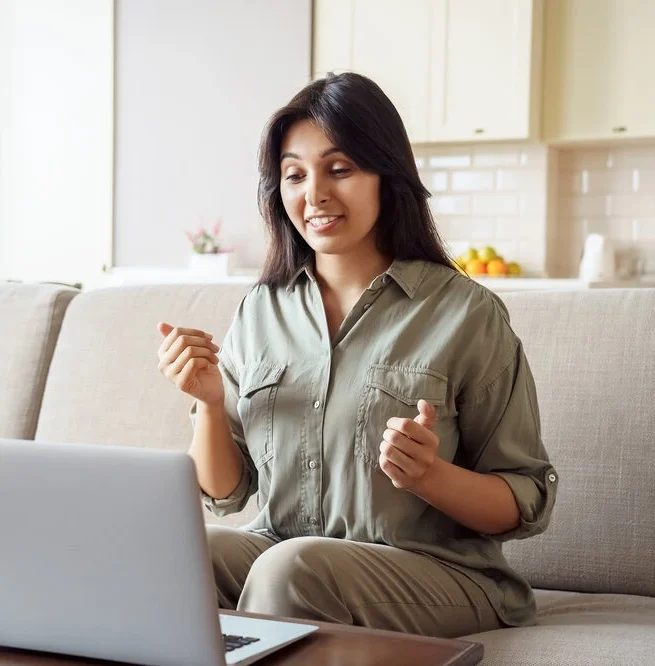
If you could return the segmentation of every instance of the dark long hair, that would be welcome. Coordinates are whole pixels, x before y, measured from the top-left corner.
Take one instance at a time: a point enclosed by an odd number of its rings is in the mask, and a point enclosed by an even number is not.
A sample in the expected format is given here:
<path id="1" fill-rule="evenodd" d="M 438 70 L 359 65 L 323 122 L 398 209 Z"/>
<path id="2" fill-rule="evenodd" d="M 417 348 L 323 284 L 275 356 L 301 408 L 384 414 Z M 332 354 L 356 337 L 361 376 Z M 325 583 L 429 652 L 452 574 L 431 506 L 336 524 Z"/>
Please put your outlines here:
<path id="1" fill-rule="evenodd" d="M 280 159 L 282 142 L 286 132 L 294 122 L 307 119 L 317 124 L 336 146 L 362 169 L 380 175 L 380 212 L 376 225 L 376 241 L 378 249 L 383 255 L 402 260 L 420 259 L 452 267 L 452 261 L 438 232 L 427 201 L 431 195 L 420 179 L 406 130 L 395 107 L 378 85 L 366 77 L 353 73 L 344 73 L 337 75 L 331 74 L 306 86 L 270 118 L 263 133 L 258 155 L 259 169 L 258 203 L 260 212 L 270 233 L 270 243 L 263 271 L 259 283 L 274 286 L 286 286 L 297 271 L 314 253 L 289 219 L 283 205 L 280 190 Z"/>

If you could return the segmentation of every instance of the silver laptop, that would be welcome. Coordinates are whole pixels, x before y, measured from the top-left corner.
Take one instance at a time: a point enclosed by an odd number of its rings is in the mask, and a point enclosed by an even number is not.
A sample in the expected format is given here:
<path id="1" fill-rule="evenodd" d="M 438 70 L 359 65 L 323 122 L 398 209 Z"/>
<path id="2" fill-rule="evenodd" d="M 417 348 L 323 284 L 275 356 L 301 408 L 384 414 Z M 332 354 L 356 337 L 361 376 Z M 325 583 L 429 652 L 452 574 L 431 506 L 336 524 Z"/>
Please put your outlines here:
<path id="1" fill-rule="evenodd" d="M 223 666 L 227 664 L 246 665 L 314 631 L 317 626 L 219 615 L 194 464 L 187 454 L 171 451 L 88 445 L 53 444 L 0 439 L 0 645 L 4 646 L 158 666 Z"/>

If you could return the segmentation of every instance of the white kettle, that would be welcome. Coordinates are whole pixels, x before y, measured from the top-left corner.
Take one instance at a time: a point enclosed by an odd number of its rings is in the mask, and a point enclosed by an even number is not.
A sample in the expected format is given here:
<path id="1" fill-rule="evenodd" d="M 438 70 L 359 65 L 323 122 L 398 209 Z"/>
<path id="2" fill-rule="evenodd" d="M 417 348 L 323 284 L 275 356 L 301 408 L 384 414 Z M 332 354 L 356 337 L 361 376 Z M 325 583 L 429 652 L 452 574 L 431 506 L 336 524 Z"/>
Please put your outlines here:
<path id="1" fill-rule="evenodd" d="M 580 267 L 579 278 L 588 282 L 595 282 L 611 280 L 615 278 L 616 271 L 615 260 L 615 249 L 611 239 L 601 234 L 593 233 L 587 235 L 585 242 Z"/>

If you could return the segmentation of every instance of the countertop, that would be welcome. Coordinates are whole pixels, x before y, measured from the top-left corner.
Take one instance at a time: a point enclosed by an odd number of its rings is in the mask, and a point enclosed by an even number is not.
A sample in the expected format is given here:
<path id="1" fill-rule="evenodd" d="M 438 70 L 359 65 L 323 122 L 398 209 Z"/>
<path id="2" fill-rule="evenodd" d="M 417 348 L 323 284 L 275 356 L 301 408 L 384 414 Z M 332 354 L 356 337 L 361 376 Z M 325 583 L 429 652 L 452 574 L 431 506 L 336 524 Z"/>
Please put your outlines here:
<path id="1" fill-rule="evenodd" d="M 255 272 L 242 271 L 238 274 L 226 276 L 215 272 L 182 268 L 132 267 L 116 267 L 103 274 L 98 280 L 84 285 L 87 290 L 114 286 L 148 284 L 199 283 L 252 284 L 258 279 Z M 565 290 L 569 291 L 589 289 L 612 288 L 631 288 L 648 287 L 655 288 L 655 275 L 629 279 L 619 279 L 609 282 L 598 282 L 592 283 L 575 278 L 568 279 L 528 277 L 487 277 L 483 276 L 473 277 L 476 281 L 495 292 L 531 290 Z"/>

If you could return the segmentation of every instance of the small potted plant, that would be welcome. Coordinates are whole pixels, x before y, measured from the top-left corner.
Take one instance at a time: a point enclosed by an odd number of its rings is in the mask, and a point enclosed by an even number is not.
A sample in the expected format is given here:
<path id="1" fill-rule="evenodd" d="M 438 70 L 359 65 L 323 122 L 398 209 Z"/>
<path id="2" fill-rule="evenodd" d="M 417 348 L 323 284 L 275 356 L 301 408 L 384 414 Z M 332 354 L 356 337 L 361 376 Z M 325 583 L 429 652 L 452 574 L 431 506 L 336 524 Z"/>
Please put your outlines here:
<path id="1" fill-rule="evenodd" d="M 189 266 L 190 270 L 217 273 L 223 275 L 230 275 L 233 251 L 223 247 L 220 237 L 222 220 L 218 219 L 211 231 L 203 227 L 194 232 L 185 231 L 185 235 L 191 244 L 192 253 L 190 257 Z"/>

